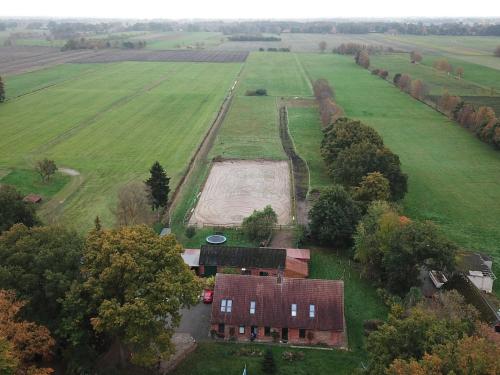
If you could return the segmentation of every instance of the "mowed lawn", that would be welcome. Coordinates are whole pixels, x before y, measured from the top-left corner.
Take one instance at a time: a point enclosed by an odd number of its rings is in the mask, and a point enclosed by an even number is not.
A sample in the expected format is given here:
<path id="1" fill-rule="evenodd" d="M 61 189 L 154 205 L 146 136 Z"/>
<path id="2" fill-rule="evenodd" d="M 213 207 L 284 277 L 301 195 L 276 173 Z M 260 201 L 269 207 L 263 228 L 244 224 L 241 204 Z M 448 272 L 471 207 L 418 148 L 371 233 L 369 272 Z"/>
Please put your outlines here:
<path id="1" fill-rule="evenodd" d="M 94 217 L 98 214 L 107 226 L 115 223 L 111 211 L 115 207 L 118 188 L 129 181 L 145 179 L 152 163 L 157 160 L 166 168 L 168 175 L 172 177 L 171 188 L 175 188 L 191 157 L 206 133 L 241 64 L 123 62 L 105 65 L 95 71 L 6 103 L 0 107 L 0 167 L 8 168 L 17 167 L 30 168 L 34 161 L 46 156 L 55 160 L 58 165 L 73 168 L 81 172 L 84 180 L 77 190 L 64 200 L 63 207 L 58 208 L 59 218 L 69 225 L 77 226 L 84 229 L 90 227 Z"/>
<path id="2" fill-rule="evenodd" d="M 358 119 L 375 128 L 383 137 L 386 144 L 400 156 L 404 170 L 409 176 L 409 192 L 403 202 L 407 215 L 419 219 L 429 219 L 439 223 L 447 235 L 465 248 L 485 251 L 495 257 L 495 270 L 500 274 L 500 233 L 498 222 L 500 215 L 500 153 L 477 139 L 470 133 L 437 112 L 400 91 L 391 85 L 354 64 L 351 57 L 328 55 L 300 55 L 305 67 L 314 78 L 327 78 L 335 89 L 337 100 L 348 116 Z"/>
<path id="3" fill-rule="evenodd" d="M 311 87 L 306 75 L 294 53 L 276 52 L 254 52 L 249 55 L 241 76 L 241 82 L 238 91 L 239 95 L 245 95 L 246 90 L 255 90 L 261 88 L 266 89 L 269 96 L 281 97 L 300 96 L 312 96 Z"/>
<path id="4" fill-rule="evenodd" d="M 233 101 L 226 117 L 218 134 L 213 147 L 210 153 L 211 157 L 235 158 L 250 159 L 287 159 L 280 141 L 278 126 L 278 116 L 276 99 L 271 97 L 243 96 L 236 96 Z"/>
<path id="5" fill-rule="evenodd" d="M 289 131 L 293 139 L 296 151 L 306 162 L 308 166 L 310 175 L 310 190 L 325 188 L 332 185 L 332 179 L 329 177 L 326 166 L 321 156 L 320 150 L 321 142 L 323 136 L 317 108 L 302 108 L 288 107 Z"/>

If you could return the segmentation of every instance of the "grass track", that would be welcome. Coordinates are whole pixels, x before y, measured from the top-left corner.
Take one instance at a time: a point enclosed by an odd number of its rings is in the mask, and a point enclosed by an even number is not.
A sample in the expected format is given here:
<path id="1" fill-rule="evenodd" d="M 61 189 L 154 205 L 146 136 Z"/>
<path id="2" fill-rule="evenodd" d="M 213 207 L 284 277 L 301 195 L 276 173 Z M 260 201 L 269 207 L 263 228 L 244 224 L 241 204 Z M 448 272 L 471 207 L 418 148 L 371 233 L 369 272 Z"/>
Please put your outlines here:
<path id="1" fill-rule="evenodd" d="M 314 78 L 327 78 L 336 90 L 337 100 L 348 116 L 359 119 L 379 131 L 387 145 L 400 156 L 404 170 L 409 176 L 409 192 L 404 201 L 405 211 L 412 217 L 432 220 L 439 223 L 448 236 L 466 248 L 481 250 L 493 255 L 496 272 L 500 271 L 500 231 L 497 226 L 500 215 L 500 153 L 475 138 L 468 132 L 425 105 L 414 100 L 391 85 L 357 66 L 348 57 L 327 55 L 301 55 L 304 66 Z"/>
<path id="2" fill-rule="evenodd" d="M 127 181 L 144 179 L 151 164 L 157 159 L 166 167 L 168 174 L 172 177 L 171 186 L 175 186 L 186 167 L 189 159 L 206 132 L 241 64 L 152 63 L 129 62 L 105 65 L 102 69 L 6 103 L 0 109 L 0 168 L 28 167 L 33 161 L 45 156 L 55 159 L 58 165 L 71 167 L 81 171 L 85 178 L 78 190 L 65 201 L 61 216 L 65 223 L 87 229 L 96 215 L 102 217 L 106 225 L 113 224 L 111 210 L 115 203 L 117 189 Z"/>

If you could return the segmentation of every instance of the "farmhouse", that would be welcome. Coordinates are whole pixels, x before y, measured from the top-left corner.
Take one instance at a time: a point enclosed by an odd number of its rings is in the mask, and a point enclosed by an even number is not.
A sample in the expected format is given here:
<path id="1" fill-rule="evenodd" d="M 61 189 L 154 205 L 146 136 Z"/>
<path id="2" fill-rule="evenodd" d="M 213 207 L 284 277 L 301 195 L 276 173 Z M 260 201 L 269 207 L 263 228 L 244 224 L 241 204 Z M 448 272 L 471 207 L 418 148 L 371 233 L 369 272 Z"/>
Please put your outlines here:
<path id="1" fill-rule="evenodd" d="M 457 263 L 457 268 L 480 290 L 491 294 L 493 287 L 493 283 L 496 277 L 492 271 L 492 258 L 484 254 L 464 252 L 459 255 L 459 259 Z"/>
<path id="2" fill-rule="evenodd" d="M 228 340 L 246 341 L 250 340 L 263 341 L 278 341 L 299 344 L 324 344 L 329 346 L 342 347 L 347 347 L 347 339 L 344 315 L 344 285 L 342 281 L 272 277 L 265 277 L 217 274 L 216 279 L 211 318 L 211 333 Z"/>
<path id="3" fill-rule="evenodd" d="M 245 275 L 268 276 L 276 276 L 281 273 L 288 277 L 301 277 L 303 278 L 308 276 L 308 254 L 309 250 L 305 249 L 301 252 L 303 258 L 298 259 L 287 256 L 287 249 L 240 247 L 205 245 L 200 248 L 199 265 L 199 274 L 205 276 L 215 275 L 217 273 L 240 273 Z"/>

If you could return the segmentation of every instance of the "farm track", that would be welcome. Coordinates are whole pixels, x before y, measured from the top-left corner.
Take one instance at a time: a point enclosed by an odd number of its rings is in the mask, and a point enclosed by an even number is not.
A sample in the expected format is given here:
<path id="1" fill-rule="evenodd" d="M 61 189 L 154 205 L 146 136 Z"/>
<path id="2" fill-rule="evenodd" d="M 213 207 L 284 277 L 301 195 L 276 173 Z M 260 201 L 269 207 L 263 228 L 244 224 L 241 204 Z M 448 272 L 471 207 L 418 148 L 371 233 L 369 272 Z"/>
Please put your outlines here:
<path id="1" fill-rule="evenodd" d="M 73 136 L 81 130 L 98 120 L 102 116 L 128 103 L 134 99 L 152 90 L 168 79 L 168 77 L 162 77 L 162 78 L 145 86 L 140 90 L 130 95 L 127 95 L 118 99 L 91 116 L 81 121 L 69 129 L 53 138 L 46 143 L 31 151 L 26 157 L 29 162 L 33 157 L 42 153 Z"/>

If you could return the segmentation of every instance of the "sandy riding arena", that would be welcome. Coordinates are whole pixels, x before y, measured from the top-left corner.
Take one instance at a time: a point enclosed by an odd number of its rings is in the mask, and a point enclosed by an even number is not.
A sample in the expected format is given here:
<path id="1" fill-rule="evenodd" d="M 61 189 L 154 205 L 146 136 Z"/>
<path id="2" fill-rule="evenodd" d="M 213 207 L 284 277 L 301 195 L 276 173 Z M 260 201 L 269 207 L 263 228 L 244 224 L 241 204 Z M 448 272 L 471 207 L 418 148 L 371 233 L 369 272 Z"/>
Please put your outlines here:
<path id="1" fill-rule="evenodd" d="M 203 226 L 203 224 L 232 226 L 241 224 L 244 218 L 248 216 L 255 210 L 259 210 L 270 204 L 277 214 L 279 224 L 289 224 L 291 209 L 289 164 L 285 161 L 239 161 L 227 161 L 214 163 L 206 183 L 190 221 L 190 225 Z"/>

